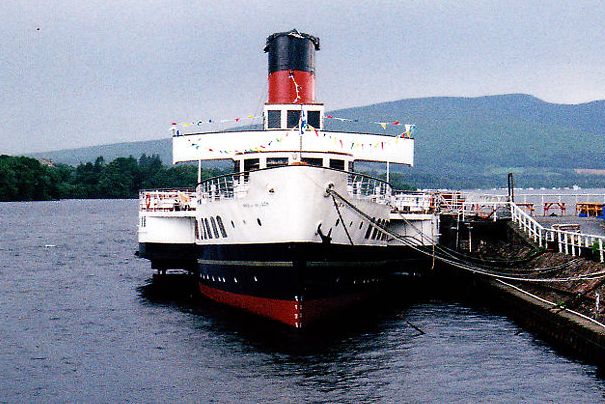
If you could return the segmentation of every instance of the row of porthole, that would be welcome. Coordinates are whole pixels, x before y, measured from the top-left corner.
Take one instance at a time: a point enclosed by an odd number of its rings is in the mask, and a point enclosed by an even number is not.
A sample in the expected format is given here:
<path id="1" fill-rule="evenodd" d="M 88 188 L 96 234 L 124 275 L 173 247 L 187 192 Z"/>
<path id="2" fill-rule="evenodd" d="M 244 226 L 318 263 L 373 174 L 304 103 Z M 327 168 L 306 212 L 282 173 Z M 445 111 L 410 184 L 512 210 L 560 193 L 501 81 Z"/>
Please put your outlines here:
<path id="1" fill-rule="evenodd" d="M 213 282 L 219 282 L 226 283 L 227 281 L 225 277 L 213 276 L 205 274 L 201 274 L 201 278 L 205 280 L 210 280 Z M 233 279 L 234 283 L 238 283 L 237 277 L 233 277 Z M 258 278 L 254 275 L 253 280 L 258 283 Z"/>
<path id="2" fill-rule="evenodd" d="M 202 218 L 198 221 L 196 229 L 198 237 L 202 239 L 224 238 L 228 237 L 226 230 L 221 217 L 217 216 L 215 217 L 206 218 Z"/>
<path id="3" fill-rule="evenodd" d="M 202 279 L 207 280 L 214 282 L 219 282 L 226 283 L 227 281 L 226 277 L 213 276 L 205 274 L 202 274 L 201 277 Z M 380 281 L 380 279 L 378 278 L 371 278 L 369 279 L 362 279 L 354 280 L 353 279 L 352 284 L 363 284 L 376 283 Z M 238 283 L 237 277 L 233 277 L 233 279 L 234 283 Z M 258 283 L 258 278 L 254 275 L 253 280 Z M 338 283 L 339 279 L 336 279 L 337 283 Z"/>
<path id="4" fill-rule="evenodd" d="M 380 219 L 376 220 L 376 218 L 372 218 L 372 223 L 369 224 L 368 228 L 365 235 L 365 238 L 375 240 L 377 239 L 382 240 L 386 240 L 388 236 L 382 230 L 377 227 L 371 224 L 374 223 L 381 227 L 385 227 L 387 223 L 387 219 Z"/>

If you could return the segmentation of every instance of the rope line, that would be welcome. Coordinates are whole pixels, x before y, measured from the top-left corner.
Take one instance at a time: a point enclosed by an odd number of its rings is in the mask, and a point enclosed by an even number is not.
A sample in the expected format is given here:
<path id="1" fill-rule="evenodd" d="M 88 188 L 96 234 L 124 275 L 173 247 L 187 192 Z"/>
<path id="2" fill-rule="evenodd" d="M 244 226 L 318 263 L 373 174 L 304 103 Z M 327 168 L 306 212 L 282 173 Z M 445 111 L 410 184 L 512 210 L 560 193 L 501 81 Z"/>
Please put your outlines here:
<path id="1" fill-rule="evenodd" d="M 599 271 L 592 273 L 575 276 L 556 278 L 529 278 L 521 276 L 515 276 L 509 272 L 497 271 L 493 269 L 503 269 L 495 267 L 483 267 L 466 262 L 452 254 L 441 246 L 435 249 L 432 253 L 414 244 L 414 241 L 422 246 L 423 240 L 416 237 L 401 235 L 392 231 L 375 221 L 362 211 L 357 208 L 350 202 L 332 188 L 327 188 L 326 193 L 332 195 L 334 201 L 337 196 L 344 205 L 360 216 L 368 221 L 379 231 L 392 237 L 396 240 L 420 253 L 437 259 L 458 268 L 474 273 L 498 279 L 502 279 L 527 282 L 545 283 L 550 282 L 565 282 L 581 280 L 589 280 L 605 278 L 605 271 Z M 576 259 L 554 267 L 545 267 L 533 270 L 525 267 L 524 271 L 531 272 L 538 272 L 542 273 L 570 266 L 580 261 Z M 421 236 L 424 234 L 419 232 Z"/>

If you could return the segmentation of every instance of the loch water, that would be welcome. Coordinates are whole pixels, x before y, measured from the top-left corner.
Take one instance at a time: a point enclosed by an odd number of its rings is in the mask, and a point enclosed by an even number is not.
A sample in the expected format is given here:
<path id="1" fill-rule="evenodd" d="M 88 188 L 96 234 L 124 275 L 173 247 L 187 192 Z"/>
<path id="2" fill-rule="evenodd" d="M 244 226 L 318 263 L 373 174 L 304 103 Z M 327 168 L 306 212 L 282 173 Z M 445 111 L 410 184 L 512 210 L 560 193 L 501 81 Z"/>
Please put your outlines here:
<path id="1" fill-rule="evenodd" d="M 152 271 L 147 261 L 136 258 L 137 200 L 71 200 L 51 202 L 0 203 L 0 402 L 155 402 L 178 401 L 215 402 L 367 402 L 371 401 L 394 402 L 523 402 L 599 402 L 605 400 L 605 378 L 599 368 L 565 356 L 491 307 L 437 292 L 411 298 L 395 294 L 377 304 L 355 310 L 342 320 L 301 333 L 191 297 L 189 291 L 152 282 Z"/>

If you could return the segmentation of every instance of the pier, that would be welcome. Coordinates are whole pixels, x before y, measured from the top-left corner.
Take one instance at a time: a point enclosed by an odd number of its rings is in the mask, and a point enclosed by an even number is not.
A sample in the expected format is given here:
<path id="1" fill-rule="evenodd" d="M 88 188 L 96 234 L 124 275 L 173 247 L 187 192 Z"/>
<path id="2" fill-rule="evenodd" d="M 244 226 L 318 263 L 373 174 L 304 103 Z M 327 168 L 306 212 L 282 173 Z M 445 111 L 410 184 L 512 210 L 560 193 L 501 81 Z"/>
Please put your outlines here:
<path id="1" fill-rule="evenodd" d="M 601 300 L 605 293 L 605 251 L 605 226 L 603 220 L 604 194 L 543 194 L 501 195 L 460 194 L 456 202 L 437 207 L 441 220 L 441 245 L 454 250 L 464 258 L 448 262 L 442 275 L 472 280 L 474 292 L 491 302 L 498 301 L 506 312 L 518 322 L 569 353 L 599 364 L 605 363 L 605 315 Z"/>

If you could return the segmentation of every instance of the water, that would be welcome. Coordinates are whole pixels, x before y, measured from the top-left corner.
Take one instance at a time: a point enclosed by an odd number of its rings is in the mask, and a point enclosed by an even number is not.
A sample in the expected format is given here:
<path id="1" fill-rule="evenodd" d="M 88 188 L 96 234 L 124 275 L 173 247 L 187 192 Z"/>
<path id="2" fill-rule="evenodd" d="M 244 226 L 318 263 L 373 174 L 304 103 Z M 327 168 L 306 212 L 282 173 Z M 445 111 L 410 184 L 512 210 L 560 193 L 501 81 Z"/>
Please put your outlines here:
<path id="1" fill-rule="evenodd" d="M 137 211 L 137 201 L 64 201 L 0 204 L 0 402 L 50 402 L 65 401 L 94 402 L 135 401 L 139 402 L 190 401 L 248 402 L 359 401 L 412 402 L 426 401 L 499 402 L 521 401 L 598 402 L 605 398 L 605 382 L 597 368 L 562 356 L 500 314 L 439 295 L 413 300 L 391 299 L 388 306 L 357 312 L 359 317 L 301 334 L 204 302 L 196 302 L 152 285 L 149 262 L 135 258 Z M 421 335 L 412 325 L 426 332 Z"/>

